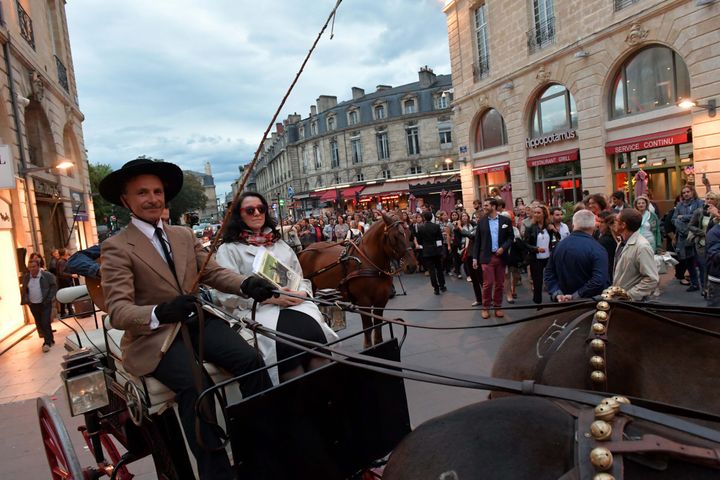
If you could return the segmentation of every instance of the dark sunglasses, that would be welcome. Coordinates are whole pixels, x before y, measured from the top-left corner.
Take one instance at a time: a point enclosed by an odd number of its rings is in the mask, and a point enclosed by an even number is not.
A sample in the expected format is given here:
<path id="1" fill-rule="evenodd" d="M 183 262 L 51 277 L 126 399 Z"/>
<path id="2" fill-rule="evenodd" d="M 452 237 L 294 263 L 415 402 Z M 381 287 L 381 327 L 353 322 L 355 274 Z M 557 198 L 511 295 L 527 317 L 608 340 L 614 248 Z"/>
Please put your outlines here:
<path id="1" fill-rule="evenodd" d="M 252 206 L 246 207 L 242 210 L 248 215 L 253 215 L 256 211 L 261 215 L 266 213 L 266 208 L 264 205 Z"/>

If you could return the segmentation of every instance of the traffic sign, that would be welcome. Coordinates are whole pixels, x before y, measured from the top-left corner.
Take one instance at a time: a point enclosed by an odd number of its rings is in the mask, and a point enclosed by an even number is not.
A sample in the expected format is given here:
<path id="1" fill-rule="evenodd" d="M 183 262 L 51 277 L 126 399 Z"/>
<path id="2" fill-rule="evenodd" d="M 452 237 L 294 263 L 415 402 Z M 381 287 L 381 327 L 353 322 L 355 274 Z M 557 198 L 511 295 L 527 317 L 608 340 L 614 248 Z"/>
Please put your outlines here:
<path id="1" fill-rule="evenodd" d="M 295 193 L 293 188 L 292 186 L 288 186 L 287 193 L 289 198 L 293 198 Z"/>

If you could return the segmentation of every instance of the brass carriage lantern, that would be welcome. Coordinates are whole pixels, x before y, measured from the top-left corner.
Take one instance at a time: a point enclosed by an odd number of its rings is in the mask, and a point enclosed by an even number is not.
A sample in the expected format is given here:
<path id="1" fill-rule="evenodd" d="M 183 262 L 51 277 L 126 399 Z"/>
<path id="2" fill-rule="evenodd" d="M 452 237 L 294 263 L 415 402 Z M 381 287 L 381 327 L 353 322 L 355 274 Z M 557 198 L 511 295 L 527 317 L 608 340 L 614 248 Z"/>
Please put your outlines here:
<path id="1" fill-rule="evenodd" d="M 109 402 L 107 382 L 103 367 L 98 358 L 86 347 L 68 354 L 63 357 L 61 377 L 64 383 L 71 415 L 76 416 L 107 406 Z"/>
<path id="2" fill-rule="evenodd" d="M 333 305 L 319 305 L 319 309 L 325 318 L 327 323 L 333 331 L 337 332 L 346 328 L 346 317 L 345 312 L 337 304 Z M 315 291 L 315 298 L 328 302 L 336 303 L 342 300 L 342 296 L 337 289 L 326 288 Z"/>

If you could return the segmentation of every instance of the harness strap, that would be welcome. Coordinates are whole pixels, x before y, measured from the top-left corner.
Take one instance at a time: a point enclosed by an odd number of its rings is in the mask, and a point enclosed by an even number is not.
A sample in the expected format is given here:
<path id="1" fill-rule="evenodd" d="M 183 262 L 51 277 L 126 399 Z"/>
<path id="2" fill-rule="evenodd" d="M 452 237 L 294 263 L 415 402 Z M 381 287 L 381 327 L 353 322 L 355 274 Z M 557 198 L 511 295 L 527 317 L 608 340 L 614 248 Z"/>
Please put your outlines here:
<path id="1" fill-rule="evenodd" d="M 570 336 L 576 330 L 580 323 L 587 319 L 590 315 L 594 314 L 594 311 L 590 311 L 581 314 L 574 318 L 570 323 L 565 326 L 560 334 L 554 340 L 550 348 L 539 360 L 535 367 L 535 369 L 532 379 L 542 384 L 544 371 L 552 356 L 561 349 L 565 342 Z"/>

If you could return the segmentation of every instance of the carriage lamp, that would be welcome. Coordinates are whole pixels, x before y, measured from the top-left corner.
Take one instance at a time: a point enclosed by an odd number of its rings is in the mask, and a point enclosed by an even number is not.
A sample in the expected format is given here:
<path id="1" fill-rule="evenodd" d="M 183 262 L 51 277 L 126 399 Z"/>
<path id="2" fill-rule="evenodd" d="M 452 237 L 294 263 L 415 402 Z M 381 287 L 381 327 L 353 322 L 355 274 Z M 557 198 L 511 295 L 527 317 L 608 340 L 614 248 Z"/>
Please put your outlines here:
<path id="1" fill-rule="evenodd" d="M 320 305 L 319 308 L 331 329 L 336 332 L 346 328 L 346 322 L 345 311 L 336 305 Z M 342 296 L 339 291 L 335 289 L 328 288 L 315 291 L 315 298 L 329 302 L 337 302 L 342 300 Z"/>
<path id="2" fill-rule="evenodd" d="M 109 404 L 107 383 L 104 371 L 101 363 L 88 348 L 84 348 L 63 356 L 63 360 L 61 376 L 65 385 L 68 402 L 72 416 L 80 415 L 103 407 Z"/>

